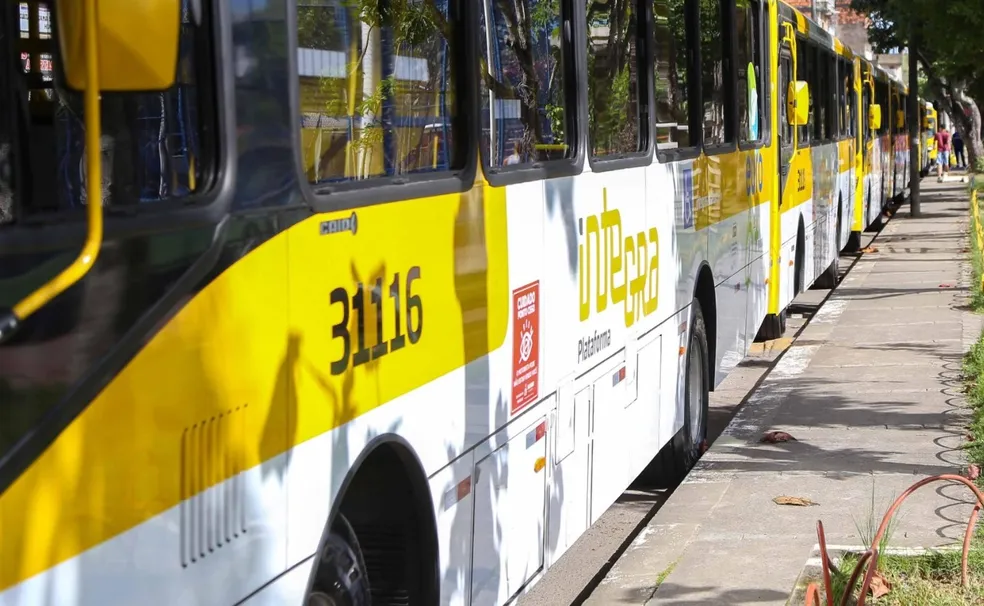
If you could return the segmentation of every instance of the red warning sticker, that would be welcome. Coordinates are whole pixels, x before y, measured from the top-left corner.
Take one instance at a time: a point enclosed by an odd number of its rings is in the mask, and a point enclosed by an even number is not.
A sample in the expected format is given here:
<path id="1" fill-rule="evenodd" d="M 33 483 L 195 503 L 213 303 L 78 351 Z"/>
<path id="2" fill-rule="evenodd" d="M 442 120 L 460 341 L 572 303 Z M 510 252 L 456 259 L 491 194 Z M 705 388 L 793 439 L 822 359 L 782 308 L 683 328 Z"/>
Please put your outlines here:
<path id="1" fill-rule="evenodd" d="M 538 399 L 539 316 L 538 306 L 539 282 L 537 281 L 513 291 L 513 388 L 511 413 L 515 414 Z"/>

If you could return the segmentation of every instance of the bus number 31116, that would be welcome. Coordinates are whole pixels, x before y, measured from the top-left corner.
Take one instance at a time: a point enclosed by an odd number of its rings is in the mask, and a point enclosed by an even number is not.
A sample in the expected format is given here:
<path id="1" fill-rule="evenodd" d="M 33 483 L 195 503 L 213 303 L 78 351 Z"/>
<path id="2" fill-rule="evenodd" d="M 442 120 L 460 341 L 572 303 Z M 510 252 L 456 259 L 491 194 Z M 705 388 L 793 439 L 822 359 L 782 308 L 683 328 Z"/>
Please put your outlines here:
<path id="1" fill-rule="evenodd" d="M 366 345 L 366 289 L 363 283 L 358 283 L 353 294 L 343 287 L 336 287 L 330 294 L 330 303 L 342 305 L 342 318 L 332 327 L 332 338 L 342 340 L 343 352 L 339 359 L 331 363 L 331 375 L 343 374 L 348 368 L 350 360 L 353 368 L 405 347 L 408 338 L 410 345 L 416 344 L 421 337 L 423 325 L 423 308 L 420 296 L 412 294 L 412 284 L 421 277 L 420 266 L 413 266 L 407 273 L 402 294 L 400 273 L 394 274 L 389 286 L 389 297 L 393 299 L 393 311 L 394 337 L 388 341 L 383 339 L 384 310 L 383 299 L 383 277 L 377 278 L 369 293 L 369 305 L 374 307 L 376 343 L 370 346 Z M 355 331 L 356 347 L 353 354 L 352 331 Z M 406 322 L 406 336 L 402 331 L 402 317 Z M 405 307 L 401 306 L 401 299 L 405 299 Z"/>

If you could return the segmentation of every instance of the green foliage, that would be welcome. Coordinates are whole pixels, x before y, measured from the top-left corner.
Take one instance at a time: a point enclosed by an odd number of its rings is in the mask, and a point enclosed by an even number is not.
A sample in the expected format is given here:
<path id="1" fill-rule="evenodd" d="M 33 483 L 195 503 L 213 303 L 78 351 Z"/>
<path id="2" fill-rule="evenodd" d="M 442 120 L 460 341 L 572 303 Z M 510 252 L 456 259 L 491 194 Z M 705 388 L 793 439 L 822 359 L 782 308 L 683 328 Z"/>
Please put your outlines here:
<path id="1" fill-rule="evenodd" d="M 920 55 L 947 79 L 968 82 L 981 79 L 984 74 L 984 46 L 980 42 L 980 35 L 984 28 L 984 11 L 979 0 L 949 0 L 943 4 L 937 0 L 852 0 L 852 8 L 869 16 L 872 22 L 868 30 L 869 39 L 876 50 L 883 52 L 893 48 L 909 46 L 911 32 L 918 31 Z"/>
<path id="2" fill-rule="evenodd" d="M 968 560 L 970 587 L 965 590 L 960 584 L 961 555 L 959 551 L 935 551 L 919 556 L 887 555 L 880 559 L 879 568 L 885 578 L 892 586 L 890 593 L 875 600 L 869 595 L 867 603 L 877 606 L 969 606 L 984 603 L 984 537 L 978 529 L 972 544 Z M 840 568 L 845 571 L 833 576 L 834 595 L 839 596 L 843 595 L 849 573 L 858 558 L 852 554 L 845 558 Z M 858 590 L 856 586 L 855 598 Z"/>

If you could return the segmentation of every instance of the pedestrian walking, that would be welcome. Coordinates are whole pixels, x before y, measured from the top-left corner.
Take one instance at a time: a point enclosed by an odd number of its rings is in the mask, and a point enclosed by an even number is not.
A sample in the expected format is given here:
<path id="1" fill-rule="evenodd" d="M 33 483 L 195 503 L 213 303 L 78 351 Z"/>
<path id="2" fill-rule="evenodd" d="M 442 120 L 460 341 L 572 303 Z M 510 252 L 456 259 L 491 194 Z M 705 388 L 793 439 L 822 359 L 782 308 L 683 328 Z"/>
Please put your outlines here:
<path id="1" fill-rule="evenodd" d="M 960 134 L 957 130 L 954 130 L 952 137 L 952 143 L 956 166 L 960 169 L 965 169 L 967 166 L 964 143 Z"/>
<path id="2" fill-rule="evenodd" d="M 949 168 L 951 145 L 951 137 L 948 128 L 944 127 L 939 130 L 935 136 L 935 140 L 937 148 L 937 165 L 938 181 L 943 183 L 943 172 L 949 173 Z"/>

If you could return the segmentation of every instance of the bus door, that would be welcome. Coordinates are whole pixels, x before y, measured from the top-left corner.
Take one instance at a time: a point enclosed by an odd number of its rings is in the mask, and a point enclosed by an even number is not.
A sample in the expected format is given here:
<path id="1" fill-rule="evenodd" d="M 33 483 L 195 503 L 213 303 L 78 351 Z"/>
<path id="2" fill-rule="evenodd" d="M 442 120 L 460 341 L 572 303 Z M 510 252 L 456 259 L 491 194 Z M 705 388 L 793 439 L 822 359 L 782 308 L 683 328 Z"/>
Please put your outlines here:
<path id="1" fill-rule="evenodd" d="M 795 151 L 793 138 L 794 128 L 789 122 L 786 109 L 788 105 L 788 94 L 789 84 L 795 80 L 791 50 L 787 42 L 783 42 L 780 47 L 779 62 L 779 89 L 781 102 L 779 108 L 779 128 L 780 148 L 779 169 L 780 173 L 779 188 L 779 205 L 783 204 L 785 190 L 790 171 L 791 162 Z"/>

